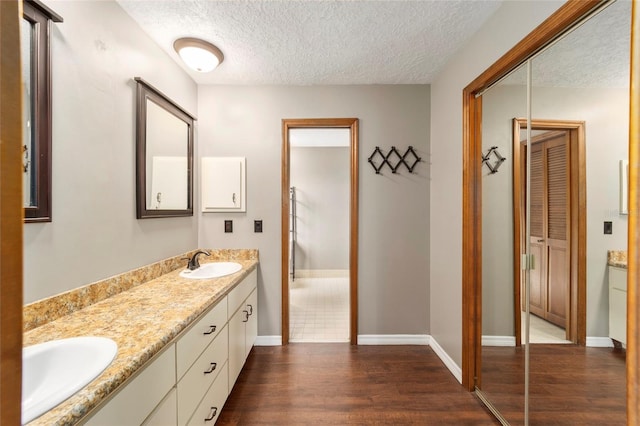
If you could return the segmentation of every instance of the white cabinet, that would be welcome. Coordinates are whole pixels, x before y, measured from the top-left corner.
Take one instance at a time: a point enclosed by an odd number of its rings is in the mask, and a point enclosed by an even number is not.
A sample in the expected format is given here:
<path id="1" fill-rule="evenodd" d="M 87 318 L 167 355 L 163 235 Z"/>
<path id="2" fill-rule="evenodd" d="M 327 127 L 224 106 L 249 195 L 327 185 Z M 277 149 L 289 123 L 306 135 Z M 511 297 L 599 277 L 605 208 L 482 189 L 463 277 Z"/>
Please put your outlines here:
<path id="1" fill-rule="evenodd" d="M 230 318 L 228 323 L 229 331 L 229 392 L 232 389 L 239 374 L 254 343 L 257 335 L 257 273 L 254 271 L 239 285 L 229 294 L 228 298 Z"/>
<path id="2" fill-rule="evenodd" d="M 176 425 L 177 413 L 177 393 L 175 388 L 173 388 L 166 397 L 148 418 L 144 422 L 141 426 L 163 426 Z"/>
<path id="3" fill-rule="evenodd" d="M 227 302 L 226 297 L 221 300 L 190 328 L 180 337 L 176 344 L 177 368 L 177 377 L 179 381 L 193 363 L 211 343 L 223 329 L 227 321 Z"/>
<path id="4" fill-rule="evenodd" d="M 215 339 L 192 365 L 184 376 L 178 383 L 177 389 L 178 395 L 178 425 L 185 425 L 194 414 L 194 412 L 209 389 L 220 374 L 224 374 L 224 381 L 226 391 L 227 373 L 221 373 L 226 370 L 228 354 L 228 327 L 225 326 Z M 222 403 L 226 400 L 226 395 Z"/>
<path id="5" fill-rule="evenodd" d="M 85 422 L 90 425 L 124 426 L 133 425 L 158 426 L 193 425 L 211 425 L 215 423 L 257 336 L 257 272 L 254 270 L 228 294 L 185 331 L 124 387 L 108 402 Z"/>
<path id="6" fill-rule="evenodd" d="M 175 369 L 175 350 L 172 343 L 140 373 L 122 388 L 119 392 L 88 420 L 85 424 L 97 426 L 101 425 L 108 426 L 118 425 L 122 426 L 133 425 L 140 425 L 163 401 L 167 395 L 174 387 L 176 382 Z M 176 425 L 176 417 L 161 420 L 163 425 Z"/>
<path id="7" fill-rule="evenodd" d="M 201 161 L 201 199 L 203 212 L 246 212 L 246 159 L 243 157 L 203 157 Z"/>
<path id="8" fill-rule="evenodd" d="M 627 269 L 613 266 L 608 266 L 609 276 L 609 337 L 626 345 L 627 294 Z"/>
<path id="9" fill-rule="evenodd" d="M 228 395 L 228 363 L 223 366 L 223 368 L 218 376 L 198 406 L 188 424 L 189 425 L 211 425 L 216 422 Z"/>

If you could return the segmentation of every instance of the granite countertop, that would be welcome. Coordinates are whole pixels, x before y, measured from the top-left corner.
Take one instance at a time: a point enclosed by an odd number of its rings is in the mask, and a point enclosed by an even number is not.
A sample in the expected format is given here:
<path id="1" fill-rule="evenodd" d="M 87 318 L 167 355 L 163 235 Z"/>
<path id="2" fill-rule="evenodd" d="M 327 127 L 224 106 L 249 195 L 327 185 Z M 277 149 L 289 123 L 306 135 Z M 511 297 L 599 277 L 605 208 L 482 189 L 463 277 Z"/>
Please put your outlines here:
<path id="1" fill-rule="evenodd" d="M 607 257 L 607 265 L 623 268 L 627 268 L 627 250 L 609 250 Z"/>
<path id="2" fill-rule="evenodd" d="M 179 277 L 180 269 L 176 270 L 24 333 L 24 347 L 56 339 L 80 336 L 98 336 L 112 338 L 118 345 L 117 355 L 105 371 L 84 388 L 56 407 L 29 423 L 29 425 L 59 425 L 74 424 L 105 398 L 169 343 L 203 313 L 227 294 L 252 271 L 257 268 L 258 260 L 234 260 L 242 265 L 243 269 L 231 275 L 214 279 L 195 280 Z"/>

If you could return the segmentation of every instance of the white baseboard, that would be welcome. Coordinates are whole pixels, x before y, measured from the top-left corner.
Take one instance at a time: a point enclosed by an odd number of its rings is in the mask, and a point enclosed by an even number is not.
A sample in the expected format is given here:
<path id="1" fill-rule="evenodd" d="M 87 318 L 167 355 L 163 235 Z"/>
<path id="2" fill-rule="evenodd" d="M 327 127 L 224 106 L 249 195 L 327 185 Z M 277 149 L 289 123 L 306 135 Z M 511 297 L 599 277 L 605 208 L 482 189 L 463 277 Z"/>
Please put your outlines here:
<path id="1" fill-rule="evenodd" d="M 257 337 L 254 343 L 255 346 L 281 346 L 282 344 L 282 336 L 278 335 L 273 335 L 275 336 L 257 336 Z"/>
<path id="2" fill-rule="evenodd" d="M 483 335 L 481 343 L 482 346 L 505 347 L 515 347 L 515 336 L 503 336 Z"/>
<path id="3" fill-rule="evenodd" d="M 430 337 L 430 346 L 436 354 L 449 370 L 459 383 L 462 383 L 462 372 L 460 367 L 456 363 L 444 350 L 437 342 L 434 337 Z"/>
<path id="4" fill-rule="evenodd" d="M 586 346 L 589 347 L 613 347 L 613 343 L 610 337 L 591 337 L 587 336 L 586 339 Z"/>
<path id="5" fill-rule="evenodd" d="M 357 341 L 359 345 L 430 345 L 430 335 L 358 335 Z"/>
<path id="6" fill-rule="evenodd" d="M 423 345 L 430 346 L 436 354 L 460 384 L 462 382 L 462 374 L 461 369 L 449 355 L 442 348 L 432 336 L 428 335 L 359 335 L 357 339 L 359 345 Z M 254 346 L 282 346 L 282 336 L 275 335 L 273 336 L 257 336 Z"/>

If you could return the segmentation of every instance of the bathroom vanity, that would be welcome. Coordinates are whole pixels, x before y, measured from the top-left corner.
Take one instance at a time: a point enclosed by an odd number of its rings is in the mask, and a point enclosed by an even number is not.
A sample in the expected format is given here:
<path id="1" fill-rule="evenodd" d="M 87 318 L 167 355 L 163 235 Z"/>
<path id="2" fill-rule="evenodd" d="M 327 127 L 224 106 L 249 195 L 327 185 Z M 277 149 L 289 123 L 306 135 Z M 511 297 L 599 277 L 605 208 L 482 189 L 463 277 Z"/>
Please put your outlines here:
<path id="1" fill-rule="evenodd" d="M 223 277 L 210 279 L 188 279 L 179 276 L 182 267 L 28 331 L 24 333 L 25 346 L 49 340 L 81 335 L 91 335 L 109 337 L 118 343 L 118 354 L 106 370 L 87 386 L 53 409 L 33 421 L 30 425 L 60 424 L 121 425 L 214 424 L 240 372 L 257 336 L 257 251 L 254 258 L 233 259 L 242 265 L 241 271 Z"/>
<path id="2" fill-rule="evenodd" d="M 608 256 L 608 264 L 609 302 L 609 337 L 625 346 L 626 346 L 626 331 L 627 309 L 627 281 L 626 252 L 616 251 L 609 251 Z"/>

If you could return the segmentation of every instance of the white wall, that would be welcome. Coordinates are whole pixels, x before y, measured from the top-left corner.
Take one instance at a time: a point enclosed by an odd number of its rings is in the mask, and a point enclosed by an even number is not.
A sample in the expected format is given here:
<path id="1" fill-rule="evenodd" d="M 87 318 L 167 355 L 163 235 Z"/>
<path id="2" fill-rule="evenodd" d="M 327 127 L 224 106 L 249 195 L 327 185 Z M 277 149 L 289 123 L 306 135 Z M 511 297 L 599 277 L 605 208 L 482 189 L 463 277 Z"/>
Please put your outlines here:
<path id="1" fill-rule="evenodd" d="M 349 270 L 349 212 L 350 190 L 350 149 L 346 147 L 290 147 L 290 184 L 296 188 L 296 270 Z"/>
<path id="2" fill-rule="evenodd" d="M 65 22 L 52 25 L 53 133 L 53 166 L 52 223 L 24 224 L 25 304 L 195 248 L 197 243 L 197 217 L 136 220 L 135 201 L 135 85 L 132 77 L 139 76 L 148 81 L 188 111 L 195 114 L 197 105 L 197 87 L 190 77 L 154 43 L 148 37 L 114 1 L 89 2 L 46 1 L 47 5 L 63 17 Z"/>
<path id="3" fill-rule="evenodd" d="M 280 244 L 282 118 L 356 117 L 360 119 L 360 164 L 359 307 L 359 334 L 425 334 L 429 332 L 429 142 L 430 90 L 428 86 L 405 85 L 400 86 L 324 86 L 320 87 L 246 86 L 202 86 L 199 90 L 199 147 L 201 156 L 247 156 L 247 212 L 234 214 L 212 213 L 203 214 L 200 220 L 199 245 L 206 247 L 245 247 L 258 248 L 260 252 L 260 269 L 258 279 L 260 306 L 259 335 L 281 335 L 281 297 Z M 412 144 L 424 160 L 412 174 L 402 171 L 395 175 L 388 172 L 377 176 L 366 160 L 377 145 L 387 150 L 393 145 L 403 149 Z M 234 219 L 234 234 L 223 233 L 224 219 Z M 263 219 L 264 233 L 253 233 L 253 219 Z"/>
<path id="4" fill-rule="evenodd" d="M 564 2 L 550 1 L 527 1 L 509 2 L 503 4 L 466 46 L 459 51 L 438 74 L 431 86 L 431 102 L 433 106 L 431 117 L 431 204 L 430 265 L 430 333 L 459 366 L 462 358 L 462 275 L 462 110 L 462 89 L 556 10 Z"/>

